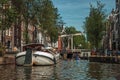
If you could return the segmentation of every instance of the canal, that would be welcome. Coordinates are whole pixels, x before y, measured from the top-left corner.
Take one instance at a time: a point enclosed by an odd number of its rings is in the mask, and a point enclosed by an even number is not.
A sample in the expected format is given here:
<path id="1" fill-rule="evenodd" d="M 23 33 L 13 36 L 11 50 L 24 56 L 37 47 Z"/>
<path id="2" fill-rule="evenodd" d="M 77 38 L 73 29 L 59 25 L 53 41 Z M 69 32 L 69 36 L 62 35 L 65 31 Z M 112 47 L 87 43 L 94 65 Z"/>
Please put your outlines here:
<path id="1" fill-rule="evenodd" d="M 76 60 L 61 60 L 59 63 L 53 66 L 38 66 L 30 67 L 26 67 L 11 65 L 0 65 L 0 80 L 120 80 L 120 64 L 112 64 L 104 63 L 90 62 L 86 60 L 74 61 Z"/>

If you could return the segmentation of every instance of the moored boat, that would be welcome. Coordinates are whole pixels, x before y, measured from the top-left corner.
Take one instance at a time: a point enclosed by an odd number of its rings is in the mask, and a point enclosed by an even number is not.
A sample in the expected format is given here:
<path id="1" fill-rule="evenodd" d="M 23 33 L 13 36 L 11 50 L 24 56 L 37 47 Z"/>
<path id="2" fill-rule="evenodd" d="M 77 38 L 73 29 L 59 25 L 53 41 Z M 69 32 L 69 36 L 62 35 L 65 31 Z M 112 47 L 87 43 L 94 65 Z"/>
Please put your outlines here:
<path id="1" fill-rule="evenodd" d="M 51 50 L 44 47 L 45 46 L 41 44 L 37 44 L 33 43 L 35 44 L 31 44 L 24 46 L 23 47 L 23 52 L 21 52 L 17 53 L 15 57 L 16 63 L 16 65 L 26 66 L 37 65 L 51 65 L 56 64 L 59 60 L 60 54 L 58 53 L 56 53 Z"/>

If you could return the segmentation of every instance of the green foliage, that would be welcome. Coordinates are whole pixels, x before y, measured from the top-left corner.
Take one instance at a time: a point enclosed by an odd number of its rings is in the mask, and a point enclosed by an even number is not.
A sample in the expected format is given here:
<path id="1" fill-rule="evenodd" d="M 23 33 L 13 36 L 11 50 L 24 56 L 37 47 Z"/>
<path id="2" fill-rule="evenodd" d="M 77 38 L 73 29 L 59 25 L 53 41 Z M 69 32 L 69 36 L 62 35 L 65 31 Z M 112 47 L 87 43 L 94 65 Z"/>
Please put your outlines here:
<path id="1" fill-rule="evenodd" d="M 85 43 L 86 44 L 85 40 L 85 36 L 84 35 L 80 35 L 78 36 L 74 36 L 73 39 L 73 44 L 74 42 L 73 46 L 77 48 L 87 48 L 86 47 Z M 71 27 L 73 26 L 69 27 L 65 27 L 66 34 L 70 34 L 81 33 L 81 32 L 76 30 L 75 27 Z M 66 37 L 64 42 L 67 47 L 68 44 L 66 43 L 67 41 Z M 83 46 L 79 47 L 79 45 L 81 45 Z"/>
<path id="2" fill-rule="evenodd" d="M 98 48 L 100 44 L 100 42 L 102 38 L 103 35 L 102 34 L 105 28 L 104 24 L 105 18 L 105 14 L 103 10 L 104 6 L 104 4 L 102 4 L 102 3 L 98 1 L 97 3 L 97 7 L 93 7 L 93 5 L 90 5 L 90 12 L 88 17 L 86 17 L 85 26 L 85 30 L 87 34 L 87 40 L 90 41 L 90 42 L 93 46 L 94 47 Z"/>
<path id="3" fill-rule="evenodd" d="M 10 5 L 9 0 L 1 0 L 0 5 L 0 17 L 1 15 L 0 20 L 0 28 L 1 30 L 5 30 L 11 27 L 12 23 L 16 22 L 15 21 L 16 16 L 14 8 Z"/>
<path id="4" fill-rule="evenodd" d="M 79 32 L 77 31 L 76 31 L 75 27 L 71 27 L 73 26 L 69 27 L 65 27 L 65 30 L 67 34 L 73 34 Z"/>
<path id="5" fill-rule="evenodd" d="M 50 29 L 51 30 L 48 32 L 52 43 L 53 41 L 55 43 L 58 39 L 58 29 L 56 27 L 52 27 L 54 28 Z"/>
<path id="6" fill-rule="evenodd" d="M 58 31 L 58 24 L 60 17 L 59 19 L 60 15 L 59 16 L 58 12 L 57 8 L 55 8 L 51 0 L 1 0 L 0 2 L 0 6 L 2 6 L 2 4 L 9 3 L 7 2 L 11 1 L 11 8 L 4 10 L 1 8 L 0 9 L 0 15 L 5 15 L 6 17 L 4 22 L 1 17 L 0 20 L 0 29 L 5 30 L 9 28 L 13 23 L 18 26 L 21 26 L 21 23 L 24 22 L 25 24 L 25 28 L 24 28 L 26 32 L 25 37 L 24 35 L 25 39 L 26 40 L 30 40 L 28 39 L 27 39 L 29 34 L 28 33 L 28 24 L 30 24 L 34 26 L 40 25 L 39 26 L 43 31 L 43 32 L 47 30 L 47 35 L 50 36 L 52 42 L 53 42 L 57 41 Z M 26 43 L 29 41 L 25 41 Z"/>
<path id="7" fill-rule="evenodd" d="M 53 41 L 57 41 L 57 38 L 58 34 L 55 34 L 59 32 L 57 31 L 56 27 L 58 16 L 57 8 L 55 8 L 51 0 L 23 0 L 17 1 L 19 0 L 14 0 L 15 6 L 16 6 L 16 10 L 18 10 L 18 11 L 22 16 L 23 14 L 23 19 L 26 24 L 26 28 L 25 26 L 26 31 L 29 31 L 28 30 L 28 23 L 32 24 L 34 26 L 39 25 L 43 31 L 43 32 L 46 31 L 47 31 L 47 35 L 50 36 L 52 42 Z M 21 5 L 16 5 L 19 4 L 20 1 Z M 29 32 L 27 32 L 25 32 L 27 33 Z M 17 8 L 18 7 L 20 8 Z M 27 36 L 26 37 L 27 39 Z"/>
<path id="8" fill-rule="evenodd" d="M 30 38 L 28 34 L 28 32 L 27 34 L 25 30 L 23 33 L 24 42 L 25 41 L 27 41 L 26 44 L 30 42 Z"/>
<path id="9" fill-rule="evenodd" d="M 43 30 L 47 30 L 47 35 L 50 36 L 52 42 L 56 42 L 58 38 L 58 31 L 57 26 L 58 12 L 57 8 L 55 8 L 51 0 L 42 0 L 41 3 L 41 7 L 40 12 L 41 10 L 40 14 L 39 19 L 41 26 Z"/>

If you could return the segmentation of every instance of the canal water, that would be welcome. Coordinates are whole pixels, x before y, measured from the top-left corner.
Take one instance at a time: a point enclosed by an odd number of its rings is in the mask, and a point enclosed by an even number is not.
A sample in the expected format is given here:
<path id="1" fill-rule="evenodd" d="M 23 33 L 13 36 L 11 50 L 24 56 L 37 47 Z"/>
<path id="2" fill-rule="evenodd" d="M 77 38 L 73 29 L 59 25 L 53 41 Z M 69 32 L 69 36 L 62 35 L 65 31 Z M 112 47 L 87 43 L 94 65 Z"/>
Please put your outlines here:
<path id="1" fill-rule="evenodd" d="M 120 80 L 120 64 L 114 64 L 104 63 L 90 62 L 86 60 L 78 60 L 80 61 L 72 60 L 61 60 L 59 63 L 53 66 L 38 66 L 30 67 L 26 67 L 11 65 L 0 65 L 0 80 Z"/>

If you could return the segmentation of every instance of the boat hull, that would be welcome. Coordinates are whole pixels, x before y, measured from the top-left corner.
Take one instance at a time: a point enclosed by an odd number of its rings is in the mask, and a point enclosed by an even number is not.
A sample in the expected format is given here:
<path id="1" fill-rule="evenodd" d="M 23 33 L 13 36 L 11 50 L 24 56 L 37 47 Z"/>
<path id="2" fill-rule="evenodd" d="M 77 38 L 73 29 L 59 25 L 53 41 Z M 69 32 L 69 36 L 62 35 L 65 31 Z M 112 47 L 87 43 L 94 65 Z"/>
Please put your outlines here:
<path id="1" fill-rule="evenodd" d="M 53 54 L 46 52 L 38 51 L 34 51 L 36 52 L 32 52 L 32 58 L 31 56 L 32 61 L 30 65 L 52 65 L 58 62 L 59 58 L 59 54 Z M 26 51 L 22 52 L 21 52 L 17 54 L 15 58 L 16 62 L 16 65 L 21 65 L 21 66 L 25 65 L 25 61 Z"/>

